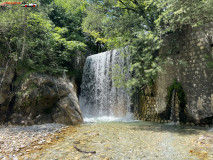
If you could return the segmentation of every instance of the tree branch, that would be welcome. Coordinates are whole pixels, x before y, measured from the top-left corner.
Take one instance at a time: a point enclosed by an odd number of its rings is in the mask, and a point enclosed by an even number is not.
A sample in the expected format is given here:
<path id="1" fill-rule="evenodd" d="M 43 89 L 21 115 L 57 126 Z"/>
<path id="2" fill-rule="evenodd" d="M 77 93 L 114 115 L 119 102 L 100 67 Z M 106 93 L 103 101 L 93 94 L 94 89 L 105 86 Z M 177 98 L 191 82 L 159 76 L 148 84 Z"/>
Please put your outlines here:
<path id="1" fill-rule="evenodd" d="M 75 149 L 80 152 L 85 153 L 96 154 L 96 151 L 91 151 L 87 152 L 89 151 L 84 151 L 80 149 L 75 146 L 74 147 Z"/>
<path id="2" fill-rule="evenodd" d="M 12 53 L 12 49 L 10 43 L 9 43 L 5 34 L 4 30 L 2 30 L 7 46 L 8 44 L 10 55 Z"/>
<path id="3" fill-rule="evenodd" d="M 129 7 L 121 0 L 118 1 L 126 7 L 121 9 L 125 9 L 133 11 L 137 13 L 138 13 L 138 11 L 134 9 Z"/>

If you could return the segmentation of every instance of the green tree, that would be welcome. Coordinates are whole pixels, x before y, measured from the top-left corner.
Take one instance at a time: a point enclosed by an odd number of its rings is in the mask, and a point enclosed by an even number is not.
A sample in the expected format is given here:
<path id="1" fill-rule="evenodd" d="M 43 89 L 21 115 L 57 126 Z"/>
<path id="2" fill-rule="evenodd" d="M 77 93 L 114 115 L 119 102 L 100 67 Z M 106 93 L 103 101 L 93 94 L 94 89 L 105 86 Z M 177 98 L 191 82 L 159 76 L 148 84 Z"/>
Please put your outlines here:
<path id="1" fill-rule="evenodd" d="M 180 31 L 185 28 L 198 26 L 209 22 L 213 20 L 212 0 L 191 0 L 187 1 L 181 0 L 98 0 L 100 1 L 90 0 L 87 9 L 87 16 L 83 22 L 83 27 L 84 31 L 93 36 L 96 42 L 103 43 L 108 49 L 121 48 L 119 47 L 129 46 L 132 50 L 132 79 L 127 83 L 130 88 L 137 88 L 141 86 L 149 84 L 154 81 L 157 73 L 160 69 L 160 65 L 161 61 L 158 55 L 158 51 L 163 43 L 162 38 L 163 35 L 173 32 Z"/>
<path id="2" fill-rule="evenodd" d="M 61 7 L 59 11 L 63 10 L 65 12 L 61 12 L 61 16 L 67 20 L 60 23 L 51 19 L 51 14 L 55 4 L 55 6 L 63 4 L 62 1 L 56 1 L 49 4 L 42 0 L 39 4 L 40 8 L 24 8 L 17 6 L 12 5 L 7 8 L 3 11 L 1 10 L 2 14 L 0 15 L 1 21 L 0 27 L 3 33 L 1 40 L 5 49 L 8 53 L 5 57 L 13 57 L 17 62 L 21 66 L 27 66 L 28 68 L 37 72 L 45 72 L 51 74 L 57 74 L 62 72 L 65 70 L 69 70 L 74 69 L 72 63 L 76 57 L 77 53 L 84 53 L 86 46 L 84 42 L 84 38 L 83 33 L 79 28 L 81 28 L 81 22 L 83 11 L 83 7 L 77 8 L 78 4 L 74 3 L 78 1 L 72 1 L 73 4 L 76 4 L 70 8 L 65 8 L 70 4 L 59 6 Z M 43 4 L 47 5 L 47 9 L 43 9 L 46 7 Z M 72 9 L 72 13 L 67 11 Z M 21 17 L 18 19 L 21 21 L 17 21 L 17 17 Z M 67 16 L 71 18 L 66 19 Z M 75 13 L 75 16 L 71 15 Z M 74 22 L 71 25 L 70 22 Z M 58 16 L 57 14 L 54 16 Z"/>
<path id="3" fill-rule="evenodd" d="M 182 0 L 157 0 L 153 3 L 157 6 L 159 12 L 161 12 L 159 18 L 155 20 L 156 25 L 157 25 L 159 30 L 162 34 L 170 32 L 174 32 L 177 30 L 181 30 L 185 27 L 194 27 L 205 24 L 206 23 L 212 22 L 213 16 L 213 12 L 212 8 L 213 2 L 212 0 L 186 0 L 188 1 Z"/>

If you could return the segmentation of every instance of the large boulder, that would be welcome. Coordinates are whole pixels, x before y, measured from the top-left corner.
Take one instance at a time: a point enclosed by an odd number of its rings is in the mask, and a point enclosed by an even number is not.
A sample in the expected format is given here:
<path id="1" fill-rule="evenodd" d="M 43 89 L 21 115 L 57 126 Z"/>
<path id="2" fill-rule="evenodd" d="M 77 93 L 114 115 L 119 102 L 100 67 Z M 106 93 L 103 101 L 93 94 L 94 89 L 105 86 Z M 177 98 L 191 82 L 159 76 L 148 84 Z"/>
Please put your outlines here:
<path id="1" fill-rule="evenodd" d="M 14 104 L 12 108 L 12 113 L 10 117 L 10 124 L 29 125 L 36 124 L 49 123 L 56 122 L 54 123 L 73 124 L 77 124 L 83 122 L 83 120 L 76 93 L 72 83 L 68 79 L 64 78 L 58 78 L 51 76 L 35 74 L 31 74 L 21 83 L 20 87 L 16 93 L 16 98 Z"/>
<path id="2" fill-rule="evenodd" d="M 7 64 L 1 63 L 0 66 L 0 124 L 3 124 L 7 119 L 7 117 L 9 109 L 9 105 L 13 97 L 14 93 L 12 91 L 12 86 L 11 86 L 14 76 L 14 62 L 11 60 L 9 60 L 5 63 Z"/>

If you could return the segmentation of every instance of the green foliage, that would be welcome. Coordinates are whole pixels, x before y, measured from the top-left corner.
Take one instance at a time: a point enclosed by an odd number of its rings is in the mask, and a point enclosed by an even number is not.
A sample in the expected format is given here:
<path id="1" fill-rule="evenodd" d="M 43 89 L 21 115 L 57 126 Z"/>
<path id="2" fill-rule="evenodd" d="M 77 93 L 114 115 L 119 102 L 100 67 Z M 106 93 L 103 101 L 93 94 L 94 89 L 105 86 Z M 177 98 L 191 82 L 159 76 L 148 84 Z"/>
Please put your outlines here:
<path id="1" fill-rule="evenodd" d="M 110 73 L 114 83 L 114 86 L 118 88 L 123 88 L 128 89 L 128 87 L 126 81 L 127 81 L 128 69 L 127 67 L 121 68 L 117 63 L 116 65 L 112 67 L 112 72 Z"/>
<path id="2" fill-rule="evenodd" d="M 56 26 L 61 27 L 66 27 L 68 32 L 67 32 L 66 36 L 67 40 L 72 40 L 84 42 L 84 36 L 81 27 L 81 25 L 84 14 L 85 9 L 87 2 L 83 0 L 55 0 L 51 3 L 52 7 L 52 10 L 48 13 L 50 18 Z"/>
<path id="3" fill-rule="evenodd" d="M 206 54 L 205 58 L 207 62 L 207 67 L 212 68 L 213 68 L 213 61 L 211 56 L 207 56 Z"/>
<path id="4" fill-rule="evenodd" d="M 36 8 L 23 8 L 19 6 L 1 12 L 0 16 L 1 20 L 0 27 L 4 32 L 0 39 L 2 47 L 7 48 L 5 56 L 12 58 L 16 61 L 18 65 L 24 66 L 30 70 L 43 73 L 54 74 L 60 74 L 66 71 L 71 69 L 75 69 L 73 63 L 77 59 L 77 55 L 78 56 L 85 53 L 85 48 L 87 47 L 83 33 L 81 29 L 81 24 L 86 3 L 85 1 L 78 1 L 74 0 L 70 1 L 54 0 L 56 1 L 49 1 L 48 3 L 45 1 L 40 1 L 38 9 Z M 55 13 L 53 9 L 58 9 Z M 20 17 L 18 21 L 18 17 Z"/>
<path id="5" fill-rule="evenodd" d="M 24 22 L 23 19 L 23 10 L 15 5 L 9 5 L 7 10 L 0 9 L 0 28 L 1 32 L 0 39 L 0 45 L 2 49 L 3 47 L 3 54 L 8 58 L 13 56 L 15 60 L 17 58 L 18 54 L 21 50 L 21 46 L 23 35 L 22 37 L 23 29 L 21 32 L 21 30 L 23 27 Z M 19 19 L 16 17 L 20 17 Z"/>
<path id="6" fill-rule="evenodd" d="M 213 12 L 212 8 L 213 2 L 212 0 L 186 0 L 188 1 L 182 0 L 175 1 L 173 0 L 156 0 L 154 4 L 156 5 L 158 9 L 161 13 L 158 19 L 155 20 L 155 24 L 156 23 L 161 34 L 182 29 L 187 26 L 191 27 L 195 27 L 212 21 L 213 17 Z"/>
<path id="7" fill-rule="evenodd" d="M 23 81 L 27 79 L 29 75 L 33 73 L 32 69 L 31 71 L 27 71 L 25 72 L 21 75 L 17 77 L 13 84 L 16 86 L 20 85 Z M 18 70 L 19 70 L 23 69 L 24 71 L 24 68 L 19 66 L 17 69 Z"/>
<path id="8" fill-rule="evenodd" d="M 209 62 L 207 64 L 208 67 L 213 68 L 213 61 Z"/>
<path id="9" fill-rule="evenodd" d="M 127 68 L 119 68 L 116 65 L 112 71 L 113 78 L 117 87 L 124 87 L 130 88 L 134 91 L 144 85 L 151 84 L 154 80 L 162 62 L 161 58 L 158 54 L 159 49 L 163 43 L 161 37 L 165 34 L 180 31 L 185 28 L 198 26 L 213 20 L 213 0 L 131 0 L 39 0 L 39 7 L 35 8 L 27 8 L 11 5 L 5 10 L 0 10 L 0 29 L 4 32 L 0 36 L 0 47 L 5 53 L 0 55 L 2 58 L 6 57 L 14 59 L 18 64 L 37 72 L 53 74 L 60 74 L 65 71 L 69 71 L 69 73 L 77 75 L 82 69 L 78 65 L 76 68 L 76 62 L 87 52 L 91 54 L 111 49 L 122 48 L 128 46 L 132 53 L 131 58 L 131 71 L 132 77 L 130 81 L 126 81 Z M 209 61 L 208 66 L 213 67 L 212 63 Z"/>
<path id="10" fill-rule="evenodd" d="M 60 72 L 63 68 L 60 67 L 58 63 L 59 59 L 57 55 L 54 51 L 53 47 L 55 44 L 53 31 L 53 27 L 50 21 L 46 20 L 42 18 L 43 16 L 42 14 L 38 14 L 30 13 L 28 17 L 27 24 L 27 33 L 26 37 L 27 41 L 27 53 L 23 56 L 25 56 L 24 61 L 20 62 L 25 64 L 28 66 L 33 70 L 37 70 L 39 72 L 45 73 L 47 72 L 52 73 L 56 73 Z"/>
<path id="11" fill-rule="evenodd" d="M 104 44 L 107 49 L 113 49 L 128 46 L 131 48 L 132 55 L 131 60 L 131 70 L 132 76 L 131 80 L 124 84 L 122 79 L 124 79 L 125 75 L 115 74 L 114 79 L 120 79 L 120 84 L 115 83 L 117 87 L 126 86 L 134 90 L 144 85 L 152 84 L 152 83 L 156 77 L 157 72 L 161 70 L 160 65 L 162 62 L 161 58 L 158 54 L 158 50 L 162 46 L 163 42 L 161 37 L 165 34 L 173 32 L 181 31 L 185 28 L 198 26 L 209 22 L 213 20 L 212 0 L 181 0 L 177 1 L 171 0 L 100 0 L 90 0 L 88 4 L 86 14 L 88 15 L 83 20 L 83 30 L 95 39 L 93 41 Z M 123 69 L 116 68 L 118 73 Z M 167 56 L 166 54 L 161 56 Z"/>
<path id="12" fill-rule="evenodd" d="M 139 88 L 145 84 L 152 84 L 152 83 L 155 79 L 157 75 L 157 72 L 161 70 L 160 66 L 158 65 L 160 60 L 158 56 L 158 52 L 160 45 L 161 42 L 158 37 L 157 37 L 152 33 L 146 33 L 140 32 L 138 33 L 137 34 L 137 39 L 133 42 L 132 47 L 132 62 L 131 67 L 132 75 L 132 79 L 128 81 L 129 86 L 133 89 Z"/>
<path id="13" fill-rule="evenodd" d="M 87 11 L 87 16 L 88 17 L 84 18 L 83 25 L 84 31 L 88 33 L 95 38 L 95 41 L 105 44 L 108 49 L 120 48 L 128 45 L 132 53 L 131 60 L 131 67 L 132 77 L 130 81 L 126 81 L 126 77 L 127 69 L 114 66 L 112 74 L 116 87 L 124 87 L 130 88 L 134 90 L 142 85 L 147 83 L 151 83 L 154 79 L 158 70 L 161 68 L 158 66 L 159 58 L 156 57 L 157 51 L 159 48 L 161 42 L 154 30 L 155 26 L 154 22 L 155 18 L 158 18 L 158 12 L 155 12 L 156 8 L 150 1 L 133 1 L 129 0 L 125 1 L 121 0 L 114 0 L 110 1 L 106 0 L 100 1 L 90 1 Z"/>

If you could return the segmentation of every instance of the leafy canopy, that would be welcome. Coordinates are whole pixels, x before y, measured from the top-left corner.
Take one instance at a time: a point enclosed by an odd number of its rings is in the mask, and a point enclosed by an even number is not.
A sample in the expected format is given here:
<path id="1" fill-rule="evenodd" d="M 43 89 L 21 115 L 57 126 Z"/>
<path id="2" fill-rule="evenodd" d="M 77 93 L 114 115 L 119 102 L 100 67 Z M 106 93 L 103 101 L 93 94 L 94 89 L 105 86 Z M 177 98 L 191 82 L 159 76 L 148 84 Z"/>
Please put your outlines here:
<path id="1" fill-rule="evenodd" d="M 135 89 L 153 82 L 157 73 L 161 68 L 159 67 L 162 62 L 161 58 L 158 54 L 159 49 L 163 43 L 162 36 L 169 33 L 179 31 L 187 27 L 195 27 L 212 21 L 213 17 L 213 11 L 212 9 L 213 1 L 211 0 L 142 0 L 89 0 L 86 12 L 87 16 L 83 20 L 83 30 L 94 38 L 96 42 L 99 42 L 105 45 L 107 49 L 113 49 L 128 46 L 132 49 L 131 66 L 132 79 L 126 84 L 135 91 Z M 115 79 L 119 79 L 117 74 Z M 124 75 L 120 75 L 121 80 Z M 118 67 L 116 67 L 119 73 Z"/>

